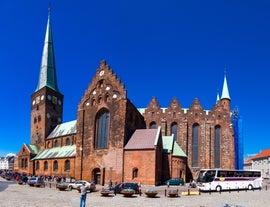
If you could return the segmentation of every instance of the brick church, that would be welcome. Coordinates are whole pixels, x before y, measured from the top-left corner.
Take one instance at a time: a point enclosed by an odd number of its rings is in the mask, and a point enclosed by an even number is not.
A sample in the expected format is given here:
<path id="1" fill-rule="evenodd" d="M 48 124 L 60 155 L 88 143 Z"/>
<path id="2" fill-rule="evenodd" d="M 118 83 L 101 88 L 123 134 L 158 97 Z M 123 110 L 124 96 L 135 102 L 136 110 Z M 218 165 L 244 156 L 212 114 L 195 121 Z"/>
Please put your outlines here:
<path id="1" fill-rule="evenodd" d="M 234 134 L 231 124 L 230 98 L 226 78 L 224 80 L 221 98 L 217 97 L 217 101 L 213 104 L 213 108 L 209 110 L 204 109 L 196 97 L 189 108 L 182 108 L 177 98 L 173 98 L 167 108 L 161 108 L 155 96 L 146 108 L 136 108 L 128 98 L 124 85 L 108 65 L 105 60 L 101 61 L 92 80 L 78 104 L 77 119 L 69 122 L 62 123 L 64 97 L 58 89 L 57 81 L 52 33 L 49 12 L 39 77 L 37 87 L 31 97 L 31 131 L 30 144 L 24 144 L 18 154 L 18 160 L 19 172 L 24 172 L 33 175 L 51 175 L 93 181 L 103 185 L 112 181 L 113 183 L 127 181 L 139 182 L 143 184 L 157 185 L 169 178 L 183 178 L 187 182 L 196 177 L 198 170 L 205 168 L 234 168 Z"/>

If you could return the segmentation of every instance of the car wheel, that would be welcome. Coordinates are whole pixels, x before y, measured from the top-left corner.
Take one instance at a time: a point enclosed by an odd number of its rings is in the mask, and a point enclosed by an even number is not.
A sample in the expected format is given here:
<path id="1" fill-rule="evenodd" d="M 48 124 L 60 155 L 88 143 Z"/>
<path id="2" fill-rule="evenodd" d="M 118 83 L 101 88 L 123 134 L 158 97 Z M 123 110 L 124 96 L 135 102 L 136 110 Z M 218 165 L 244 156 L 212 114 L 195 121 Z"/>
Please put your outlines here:
<path id="1" fill-rule="evenodd" d="M 253 186 L 252 185 L 248 185 L 248 189 L 251 190 L 253 189 Z"/>
<path id="2" fill-rule="evenodd" d="M 71 186 L 69 186 L 69 189 L 72 190 L 74 188 Z"/>

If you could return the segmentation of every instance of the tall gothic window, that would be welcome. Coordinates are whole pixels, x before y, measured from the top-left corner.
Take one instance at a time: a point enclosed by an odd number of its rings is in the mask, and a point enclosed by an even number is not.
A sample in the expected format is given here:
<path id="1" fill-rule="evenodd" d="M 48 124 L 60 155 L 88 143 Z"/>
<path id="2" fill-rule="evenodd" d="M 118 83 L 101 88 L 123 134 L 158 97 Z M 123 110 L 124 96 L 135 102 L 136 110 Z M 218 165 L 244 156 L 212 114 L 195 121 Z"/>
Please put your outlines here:
<path id="1" fill-rule="evenodd" d="M 40 163 L 41 162 L 37 161 L 36 166 L 36 170 L 39 170 L 40 168 Z"/>
<path id="2" fill-rule="evenodd" d="M 58 171 L 58 162 L 55 160 L 53 164 L 53 171 Z"/>
<path id="3" fill-rule="evenodd" d="M 25 168 L 29 167 L 28 166 L 28 159 L 26 157 L 25 162 Z"/>
<path id="4" fill-rule="evenodd" d="M 110 117 L 109 116 L 109 112 L 104 110 L 97 115 L 96 124 L 96 130 L 97 128 L 95 139 L 95 148 L 100 149 L 107 148 L 108 146 L 109 127 L 109 121 Z"/>
<path id="5" fill-rule="evenodd" d="M 48 169 L 48 162 L 46 160 L 44 163 L 44 171 L 47 171 Z"/>
<path id="6" fill-rule="evenodd" d="M 64 167 L 65 171 L 70 171 L 70 160 L 66 160 L 65 163 L 65 169 Z"/>
<path id="7" fill-rule="evenodd" d="M 156 123 L 155 122 L 151 122 L 149 128 L 152 129 L 156 129 Z"/>
<path id="8" fill-rule="evenodd" d="M 220 126 L 216 126 L 215 129 L 215 166 L 216 168 L 220 168 Z"/>
<path id="9" fill-rule="evenodd" d="M 199 137 L 198 139 L 199 133 L 199 126 L 198 124 L 194 124 L 193 127 L 192 136 L 193 140 L 192 145 L 192 167 L 198 167 L 198 143 Z"/>
<path id="10" fill-rule="evenodd" d="M 171 133 L 174 134 L 174 139 L 176 142 L 177 138 L 177 129 L 178 127 L 176 122 L 174 122 L 173 124 L 172 122 L 171 129 Z"/>

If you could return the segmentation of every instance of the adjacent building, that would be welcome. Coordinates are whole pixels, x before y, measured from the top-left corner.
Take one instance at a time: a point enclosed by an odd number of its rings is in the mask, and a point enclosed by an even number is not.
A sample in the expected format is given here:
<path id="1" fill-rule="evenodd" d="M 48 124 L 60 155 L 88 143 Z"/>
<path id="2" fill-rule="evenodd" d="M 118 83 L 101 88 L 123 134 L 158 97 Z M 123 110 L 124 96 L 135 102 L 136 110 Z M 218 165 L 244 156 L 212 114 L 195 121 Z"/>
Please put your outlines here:
<path id="1" fill-rule="evenodd" d="M 10 153 L 5 156 L 3 157 L 0 157 L 0 170 L 8 170 L 13 171 L 14 169 L 14 162 L 15 154 Z"/>
<path id="2" fill-rule="evenodd" d="M 250 158 L 246 160 L 245 165 L 245 169 L 252 169 L 261 170 L 262 174 L 263 177 L 266 178 L 270 179 L 270 149 L 267 149 L 263 150 L 259 153 L 257 155 L 253 156 Z"/>

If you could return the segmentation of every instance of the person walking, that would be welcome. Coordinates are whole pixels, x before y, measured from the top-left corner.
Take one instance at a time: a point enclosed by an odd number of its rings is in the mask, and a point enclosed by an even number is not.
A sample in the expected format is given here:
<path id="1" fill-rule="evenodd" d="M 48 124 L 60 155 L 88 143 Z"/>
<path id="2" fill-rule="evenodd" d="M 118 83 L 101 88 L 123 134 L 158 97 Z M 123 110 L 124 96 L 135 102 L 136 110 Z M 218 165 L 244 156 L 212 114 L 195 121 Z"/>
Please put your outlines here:
<path id="1" fill-rule="evenodd" d="M 80 186 L 81 191 L 80 200 L 80 207 L 85 207 L 86 201 L 87 187 L 85 182 L 84 181 L 81 187 Z"/>

